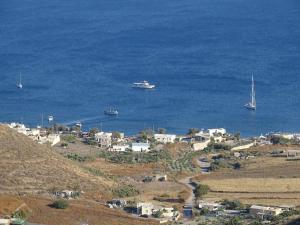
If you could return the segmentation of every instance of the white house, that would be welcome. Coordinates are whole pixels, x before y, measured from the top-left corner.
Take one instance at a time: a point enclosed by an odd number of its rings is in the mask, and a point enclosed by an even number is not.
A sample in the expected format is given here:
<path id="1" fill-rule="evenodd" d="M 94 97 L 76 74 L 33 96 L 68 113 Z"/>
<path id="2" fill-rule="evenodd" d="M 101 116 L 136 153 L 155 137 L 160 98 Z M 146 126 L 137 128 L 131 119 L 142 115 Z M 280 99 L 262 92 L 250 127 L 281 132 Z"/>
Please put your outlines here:
<path id="1" fill-rule="evenodd" d="M 51 146 L 53 146 L 60 142 L 61 141 L 60 136 L 59 134 L 50 134 L 47 136 L 33 136 L 32 140 L 37 140 L 39 144 L 43 144 L 50 143 Z"/>
<path id="2" fill-rule="evenodd" d="M 34 129 L 29 129 L 31 130 L 27 131 L 27 135 L 30 136 L 39 136 L 40 134 L 40 129 L 32 128 Z"/>
<path id="3" fill-rule="evenodd" d="M 61 138 L 60 140 L 60 135 L 58 134 L 49 134 L 47 138 L 49 143 L 51 143 L 51 146 L 53 146 L 60 142 Z"/>
<path id="4" fill-rule="evenodd" d="M 209 138 L 208 140 L 206 140 L 203 142 L 197 142 L 192 144 L 192 147 L 194 151 L 198 151 L 203 150 L 207 147 L 210 142 Z"/>
<path id="5" fill-rule="evenodd" d="M 153 204 L 149 203 L 137 203 L 137 208 L 136 206 L 137 212 L 137 214 L 140 215 L 148 215 L 148 216 L 152 215 L 154 207 Z"/>
<path id="6" fill-rule="evenodd" d="M 217 203 L 211 202 L 200 201 L 198 206 L 200 210 L 201 209 L 206 209 L 210 211 L 216 211 L 222 208 L 223 207 L 222 205 Z"/>
<path id="7" fill-rule="evenodd" d="M 99 132 L 94 135 L 95 140 L 98 142 L 100 147 L 110 147 L 112 142 L 112 133 L 103 132 Z"/>
<path id="8" fill-rule="evenodd" d="M 264 219 L 269 216 L 275 216 L 280 214 L 284 211 L 281 208 L 271 207 L 264 206 L 252 205 L 249 210 L 250 215 Z"/>
<path id="9" fill-rule="evenodd" d="M 27 135 L 27 132 L 31 129 L 27 128 L 26 127 L 24 124 L 14 123 L 10 123 L 12 124 L 8 124 L 9 127 L 15 130 L 19 133 L 26 135 Z"/>
<path id="10" fill-rule="evenodd" d="M 111 151 L 122 152 L 126 151 L 126 149 L 129 149 L 129 145 L 113 145 L 111 149 Z"/>
<path id="11" fill-rule="evenodd" d="M 208 134 L 209 132 L 210 137 L 216 136 L 218 134 L 224 135 L 228 132 L 225 131 L 227 130 L 223 128 L 216 128 L 212 129 L 208 129 Z"/>
<path id="12" fill-rule="evenodd" d="M 132 151 L 137 152 L 148 152 L 150 149 L 150 144 L 148 143 L 132 143 L 131 147 Z"/>
<path id="13" fill-rule="evenodd" d="M 154 139 L 158 142 L 166 144 L 167 143 L 174 143 L 175 139 L 176 139 L 176 135 L 172 134 L 154 134 Z"/>

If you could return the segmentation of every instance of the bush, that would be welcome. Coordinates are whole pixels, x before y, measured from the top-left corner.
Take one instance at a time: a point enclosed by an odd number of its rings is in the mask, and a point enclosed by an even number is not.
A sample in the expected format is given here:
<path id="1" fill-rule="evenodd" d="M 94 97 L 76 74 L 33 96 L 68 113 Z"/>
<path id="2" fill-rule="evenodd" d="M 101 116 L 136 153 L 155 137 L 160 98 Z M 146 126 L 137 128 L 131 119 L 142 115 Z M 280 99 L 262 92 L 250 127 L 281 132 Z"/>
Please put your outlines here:
<path id="1" fill-rule="evenodd" d="M 64 209 L 68 207 L 69 205 L 69 203 L 65 200 L 60 199 L 62 200 L 58 200 L 54 202 L 53 201 L 52 207 L 56 208 L 57 209 Z"/>
<path id="2" fill-rule="evenodd" d="M 234 200 L 232 201 L 225 199 L 221 204 L 225 206 L 226 209 L 230 210 L 234 210 L 243 209 L 244 207 L 244 205 L 238 200 Z"/>
<path id="3" fill-rule="evenodd" d="M 161 218 L 163 214 L 163 211 L 160 210 L 158 211 L 154 213 L 153 212 L 153 217 L 156 218 Z"/>
<path id="4" fill-rule="evenodd" d="M 237 162 L 233 164 L 233 168 L 237 170 L 241 168 L 241 164 L 238 162 Z"/>
<path id="5" fill-rule="evenodd" d="M 195 189 L 194 192 L 196 198 L 200 198 L 207 194 L 207 193 L 209 189 L 210 188 L 206 185 L 200 184 L 198 184 Z"/>
<path id="6" fill-rule="evenodd" d="M 14 218 L 25 219 L 27 215 L 24 211 L 20 210 L 16 211 L 12 216 Z"/>
<path id="7" fill-rule="evenodd" d="M 67 136 L 63 136 L 62 139 L 64 141 L 70 143 L 74 143 L 76 141 L 76 137 L 73 135 L 65 135 Z"/>

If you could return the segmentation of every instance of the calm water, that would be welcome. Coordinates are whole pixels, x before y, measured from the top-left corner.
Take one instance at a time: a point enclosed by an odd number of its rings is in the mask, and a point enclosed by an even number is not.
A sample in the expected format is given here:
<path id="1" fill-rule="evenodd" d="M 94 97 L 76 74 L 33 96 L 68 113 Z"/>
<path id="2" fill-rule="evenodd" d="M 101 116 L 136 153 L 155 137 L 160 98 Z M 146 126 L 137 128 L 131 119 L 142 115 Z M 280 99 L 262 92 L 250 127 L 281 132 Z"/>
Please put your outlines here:
<path id="1" fill-rule="evenodd" d="M 212 127 L 225 127 L 233 132 L 240 131 L 244 135 L 254 135 L 276 130 L 291 131 L 300 131 L 300 0 L 133 0 L 61 0 L 0 0 L 0 121 L 21 121 L 32 126 L 41 123 L 41 114 L 54 115 L 56 122 L 70 124 L 80 120 L 86 128 L 103 125 L 104 130 L 118 130 L 133 133 L 146 127 L 164 127 L 171 132 L 184 132 L 191 127 L 207 128 Z M 242 107 L 249 99 L 252 72 L 255 76 L 258 108 L 256 112 L 247 111 Z M 130 83 L 146 79 L 157 85 L 157 89 L 152 91 L 132 90 Z M 116 106 L 121 114 L 115 119 L 103 116 L 103 110 L 109 106 Z M 19 91 L 15 86 L 20 70 L 22 74 L 24 89 Z"/>

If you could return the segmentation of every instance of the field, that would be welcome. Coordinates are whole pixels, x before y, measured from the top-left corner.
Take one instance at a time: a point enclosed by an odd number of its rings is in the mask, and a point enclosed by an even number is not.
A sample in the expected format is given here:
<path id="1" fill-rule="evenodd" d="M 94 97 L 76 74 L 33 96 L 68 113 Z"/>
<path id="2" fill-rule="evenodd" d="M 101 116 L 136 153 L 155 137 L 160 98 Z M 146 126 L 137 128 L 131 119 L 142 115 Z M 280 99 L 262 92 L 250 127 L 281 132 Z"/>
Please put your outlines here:
<path id="1" fill-rule="evenodd" d="M 205 198 L 211 200 L 234 199 L 238 199 L 245 203 L 257 203 L 271 205 L 282 205 L 284 204 L 300 206 L 300 161 L 288 161 L 284 158 L 278 158 L 265 156 L 244 161 L 241 170 L 233 170 L 227 169 L 216 171 L 209 175 L 201 175 L 196 178 L 197 181 L 209 185 L 210 191 Z"/>

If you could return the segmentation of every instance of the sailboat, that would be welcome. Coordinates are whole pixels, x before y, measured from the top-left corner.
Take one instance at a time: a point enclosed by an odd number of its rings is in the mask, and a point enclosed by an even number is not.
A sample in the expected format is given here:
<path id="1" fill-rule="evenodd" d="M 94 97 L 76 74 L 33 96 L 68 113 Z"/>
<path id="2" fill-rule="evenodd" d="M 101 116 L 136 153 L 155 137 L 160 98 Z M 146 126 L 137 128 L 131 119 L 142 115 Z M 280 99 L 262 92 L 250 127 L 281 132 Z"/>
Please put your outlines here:
<path id="1" fill-rule="evenodd" d="M 119 114 L 118 110 L 110 107 L 110 108 L 104 111 L 105 116 L 106 115 L 113 116 L 117 116 Z"/>
<path id="2" fill-rule="evenodd" d="M 252 81 L 251 92 L 251 96 L 250 94 L 251 101 L 249 103 L 245 104 L 245 107 L 250 110 L 256 110 L 256 103 L 255 92 L 254 79 L 252 74 Z"/>
<path id="3" fill-rule="evenodd" d="M 22 89 L 23 87 L 21 78 L 21 74 L 20 72 L 19 79 L 19 84 L 18 82 L 16 86 L 18 87 L 16 88 Z"/>

